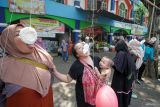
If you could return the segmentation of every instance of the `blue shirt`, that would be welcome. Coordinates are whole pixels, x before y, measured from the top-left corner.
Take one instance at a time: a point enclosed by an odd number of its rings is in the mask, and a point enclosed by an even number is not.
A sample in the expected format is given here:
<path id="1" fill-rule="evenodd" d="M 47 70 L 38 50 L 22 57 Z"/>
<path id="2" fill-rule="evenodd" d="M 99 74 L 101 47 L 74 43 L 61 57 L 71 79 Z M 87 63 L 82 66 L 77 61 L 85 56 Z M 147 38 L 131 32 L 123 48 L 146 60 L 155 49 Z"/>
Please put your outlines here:
<path id="1" fill-rule="evenodd" d="M 143 60 L 146 61 L 148 60 L 146 59 L 150 59 L 152 62 L 154 59 L 154 51 L 153 47 L 147 46 L 149 45 L 142 44 L 141 46 L 144 51 L 144 56 Z"/>

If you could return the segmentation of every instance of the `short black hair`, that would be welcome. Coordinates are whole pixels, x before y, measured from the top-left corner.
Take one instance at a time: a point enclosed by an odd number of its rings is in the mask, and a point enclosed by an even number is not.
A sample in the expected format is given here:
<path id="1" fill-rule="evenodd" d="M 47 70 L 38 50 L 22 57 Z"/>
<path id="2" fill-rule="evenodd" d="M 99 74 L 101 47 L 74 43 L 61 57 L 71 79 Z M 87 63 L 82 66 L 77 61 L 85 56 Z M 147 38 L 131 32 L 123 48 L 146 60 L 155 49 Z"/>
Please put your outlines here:
<path id="1" fill-rule="evenodd" d="M 116 52 L 122 51 L 127 52 L 128 52 L 128 47 L 124 40 L 120 40 L 116 43 L 115 48 Z"/>
<path id="2" fill-rule="evenodd" d="M 22 26 L 20 27 L 25 27 L 23 24 L 19 23 L 15 26 L 17 27 Z"/>
<path id="3" fill-rule="evenodd" d="M 75 49 L 75 45 L 77 44 L 75 44 L 72 49 L 72 53 L 75 58 L 78 59 L 76 50 Z"/>

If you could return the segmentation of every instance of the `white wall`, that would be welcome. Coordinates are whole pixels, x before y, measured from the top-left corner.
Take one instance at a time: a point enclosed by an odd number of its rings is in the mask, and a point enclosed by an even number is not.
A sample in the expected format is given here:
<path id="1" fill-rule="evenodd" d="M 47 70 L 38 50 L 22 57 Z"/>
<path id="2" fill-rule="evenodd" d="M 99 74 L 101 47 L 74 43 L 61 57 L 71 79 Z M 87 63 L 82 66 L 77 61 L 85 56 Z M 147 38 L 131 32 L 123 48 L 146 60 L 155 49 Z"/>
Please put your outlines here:
<path id="1" fill-rule="evenodd" d="M 80 0 L 80 5 L 82 9 L 85 9 L 85 0 Z"/>
<path id="2" fill-rule="evenodd" d="M 111 0 L 109 0 L 107 5 L 108 7 L 108 11 L 111 12 Z"/>
<path id="3" fill-rule="evenodd" d="M 80 1 L 80 6 L 82 9 L 85 9 L 85 0 L 79 0 Z M 75 0 L 68 0 L 67 5 L 74 6 L 74 2 Z M 77 0 L 78 1 L 78 0 Z"/>
<path id="4" fill-rule="evenodd" d="M 111 0 L 109 0 L 108 3 L 108 11 L 112 13 L 116 14 L 116 3 L 115 1 L 115 6 L 114 10 L 111 10 Z"/>
<path id="5" fill-rule="evenodd" d="M 67 3 L 67 5 L 74 6 L 74 0 L 68 0 Z"/>

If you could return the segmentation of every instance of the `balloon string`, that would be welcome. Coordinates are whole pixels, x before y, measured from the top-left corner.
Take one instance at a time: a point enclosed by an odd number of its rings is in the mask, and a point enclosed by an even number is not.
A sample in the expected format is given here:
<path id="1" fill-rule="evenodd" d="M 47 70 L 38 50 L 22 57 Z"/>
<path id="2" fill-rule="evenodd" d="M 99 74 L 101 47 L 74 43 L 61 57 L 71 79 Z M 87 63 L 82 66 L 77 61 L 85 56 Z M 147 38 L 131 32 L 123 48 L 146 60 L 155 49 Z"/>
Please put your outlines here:
<path id="1" fill-rule="evenodd" d="M 31 0 L 30 3 L 31 1 L 30 6 L 30 26 L 31 28 L 32 18 L 32 4 L 33 6 L 32 2 L 34 1 Z"/>
<path id="2" fill-rule="evenodd" d="M 9 35 L 9 30 L 8 28 L 6 38 L 4 44 L 4 46 L 2 50 L 3 50 L 1 62 L 0 67 L 0 75 L 2 71 L 2 66 L 4 61 L 4 57 L 6 52 L 6 45 L 8 41 L 8 39 L 7 39 Z M 11 23 L 13 16 L 13 12 L 12 10 L 11 14 L 8 26 L 12 24 Z M 13 0 L 13 5 L 15 5 L 16 0 Z M 14 8 L 13 9 L 17 7 L 13 6 Z"/>
<path id="3" fill-rule="evenodd" d="M 91 34 L 91 39 L 93 43 L 93 48 L 92 52 L 93 58 L 93 63 L 94 61 L 94 54 L 95 56 L 94 49 L 94 15 L 95 17 L 94 8 L 94 1 L 96 0 L 92 0 L 92 19 L 91 28 L 91 32 L 92 36 Z M 95 69 L 95 64 L 94 67 Z M 91 47 L 90 46 L 90 48 L 91 48 Z"/>

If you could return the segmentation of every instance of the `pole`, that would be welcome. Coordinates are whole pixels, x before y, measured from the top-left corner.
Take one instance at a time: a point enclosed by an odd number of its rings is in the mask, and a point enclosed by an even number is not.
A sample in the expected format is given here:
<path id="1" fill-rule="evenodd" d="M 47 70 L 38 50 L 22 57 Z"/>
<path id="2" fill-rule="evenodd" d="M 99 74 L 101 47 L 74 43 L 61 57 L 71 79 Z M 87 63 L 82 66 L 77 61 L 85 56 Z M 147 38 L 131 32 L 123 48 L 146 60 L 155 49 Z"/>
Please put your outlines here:
<path id="1" fill-rule="evenodd" d="M 149 0 L 145 0 L 145 1 L 157 9 L 160 10 L 160 6 L 159 8 L 156 4 L 155 6 L 155 2 L 154 4 Z"/>
<path id="2" fill-rule="evenodd" d="M 148 36 L 149 40 L 151 36 L 152 27 L 154 14 L 155 12 L 155 7 L 153 7 L 151 19 L 151 22 L 149 32 L 149 38 Z M 157 0 L 154 0 L 154 6 L 156 1 Z"/>
<path id="3" fill-rule="evenodd" d="M 154 48 L 155 50 L 155 57 L 157 60 L 156 59 L 154 63 L 155 73 L 155 79 L 158 79 L 159 72 L 158 74 L 159 71 L 158 68 L 158 61 L 159 63 L 158 59 L 159 49 L 158 50 L 159 40 L 159 36 L 160 36 L 157 32 L 156 36 L 157 40 Z"/>

